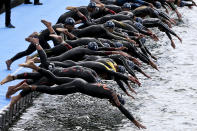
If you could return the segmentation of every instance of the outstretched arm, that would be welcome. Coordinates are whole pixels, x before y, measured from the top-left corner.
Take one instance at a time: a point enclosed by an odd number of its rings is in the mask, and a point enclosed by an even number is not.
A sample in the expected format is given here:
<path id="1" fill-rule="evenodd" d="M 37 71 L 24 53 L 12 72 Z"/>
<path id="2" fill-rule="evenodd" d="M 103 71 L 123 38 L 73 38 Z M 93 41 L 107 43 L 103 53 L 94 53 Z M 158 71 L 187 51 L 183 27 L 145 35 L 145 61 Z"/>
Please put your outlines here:
<path id="1" fill-rule="evenodd" d="M 123 82 L 119 80 L 115 79 L 116 82 L 123 91 L 129 96 L 134 99 L 136 99 L 131 95 L 130 95 L 124 86 Z"/>
<path id="2" fill-rule="evenodd" d="M 136 125 L 134 126 L 136 126 L 140 129 L 146 129 L 146 127 L 141 124 L 136 120 L 135 119 L 132 115 L 133 114 L 130 114 L 128 110 L 125 109 L 123 105 L 120 104 L 120 106 L 117 106 L 120 111 L 131 121 Z"/>

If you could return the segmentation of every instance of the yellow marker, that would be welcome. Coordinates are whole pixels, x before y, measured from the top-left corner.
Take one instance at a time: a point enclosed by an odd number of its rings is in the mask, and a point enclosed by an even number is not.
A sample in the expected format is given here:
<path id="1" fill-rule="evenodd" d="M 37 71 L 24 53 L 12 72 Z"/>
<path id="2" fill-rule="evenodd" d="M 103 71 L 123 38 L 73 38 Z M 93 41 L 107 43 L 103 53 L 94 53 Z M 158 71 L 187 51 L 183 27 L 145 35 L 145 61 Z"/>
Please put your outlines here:
<path id="1" fill-rule="evenodd" d="M 115 69 L 114 63 L 113 63 L 110 61 L 105 62 L 116 72 L 117 72 L 116 67 Z"/>
<path id="2" fill-rule="evenodd" d="M 65 8 L 68 10 L 71 10 L 75 8 L 78 8 L 76 7 L 69 6 Z"/>
<path id="3" fill-rule="evenodd" d="M 108 60 L 108 61 L 105 62 L 111 67 L 111 69 L 106 65 L 100 62 L 99 63 L 104 66 L 105 66 L 106 69 L 109 70 L 117 72 L 115 65 L 116 67 L 117 65 L 115 62 L 111 61 Z"/>
<path id="4" fill-rule="evenodd" d="M 102 65 L 108 70 L 113 71 L 115 70 L 111 69 L 104 64 L 100 62 L 98 63 Z"/>

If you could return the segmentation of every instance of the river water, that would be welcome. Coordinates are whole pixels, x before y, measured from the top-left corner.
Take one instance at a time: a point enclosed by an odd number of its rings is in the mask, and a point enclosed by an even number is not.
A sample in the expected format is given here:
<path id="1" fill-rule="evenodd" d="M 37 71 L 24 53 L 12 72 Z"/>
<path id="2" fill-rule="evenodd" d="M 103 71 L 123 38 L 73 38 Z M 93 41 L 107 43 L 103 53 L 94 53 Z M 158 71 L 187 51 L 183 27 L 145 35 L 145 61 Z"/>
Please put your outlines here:
<path id="1" fill-rule="evenodd" d="M 142 123 L 147 127 L 146 131 L 156 131 L 160 130 L 167 131 L 197 131 L 197 52 L 197 25 L 197 8 L 191 9 L 186 8 L 179 11 L 183 14 L 183 21 L 174 26 L 172 29 L 184 39 L 182 45 L 175 37 L 176 48 L 175 50 L 171 48 L 170 43 L 166 36 L 157 30 L 156 31 L 160 39 L 157 43 L 150 41 L 146 44 L 151 48 L 152 53 L 159 59 L 156 62 L 160 71 L 153 70 L 152 68 L 145 66 L 144 67 L 145 72 L 151 75 L 152 79 L 147 79 L 138 73 L 137 75 L 140 79 L 142 86 L 135 89 L 138 93 L 135 97 L 137 99 L 133 100 L 125 96 L 126 102 L 125 107 Z M 132 130 L 138 130 L 131 122 L 122 115 L 120 113 L 116 108 L 110 105 L 108 101 L 85 96 L 78 93 L 66 96 L 58 96 L 42 95 L 34 101 L 34 104 L 23 114 L 21 118 L 14 126 L 10 128 L 10 131 L 23 130 L 27 130 L 44 131 L 48 130 L 52 131 L 73 130 L 119 130 L 123 131 Z M 118 89 L 117 92 L 122 93 Z M 173 13 L 173 17 L 175 17 Z M 112 87 L 113 83 L 111 83 Z"/>

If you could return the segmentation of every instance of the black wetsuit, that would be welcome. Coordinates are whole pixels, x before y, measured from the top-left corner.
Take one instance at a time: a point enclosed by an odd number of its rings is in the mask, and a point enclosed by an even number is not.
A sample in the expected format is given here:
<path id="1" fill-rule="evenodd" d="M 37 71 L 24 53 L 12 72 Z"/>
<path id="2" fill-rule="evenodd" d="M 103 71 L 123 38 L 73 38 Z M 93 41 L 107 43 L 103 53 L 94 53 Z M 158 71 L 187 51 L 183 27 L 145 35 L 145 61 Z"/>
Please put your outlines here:
<path id="1" fill-rule="evenodd" d="M 133 14 L 137 17 L 142 17 L 149 16 L 153 18 L 158 18 L 163 21 L 164 20 L 170 20 L 170 18 L 167 14 L 162 11 L 154 9 L 149 7 L 144 6 L 142 7 L 136 8 L 133 12 Z"/>
<path id="2" fill-rule="evenodd" d="M 150 35 L 150 34 L 146 32 L 143 28 L 136 28 L 133 21 L 132 20 L 129 16 L 121 14 L 116 14 L 114 15 L 108 15 L 101 18 L 95 20 L 96 23 L 100 23 L 100 24 L 104 23 L 109 20 L 111 20 L 115 23 L 116 27 L 124 29 L 124 31 L 122 32 L 133 33 L 135 32 L 135 33 L 139 32 L 144 34 L 146 35 Z"/>
<path id="3" fill-rule="evenodd" d="M 105 5 L 105 7 L 109 9 L 114 11 L 114 12 L 118 13 L 122 11 L 122 8 L 120 6 L 114 5 Z"/>
<path id="4" fill-rule="evenodd" d="M 126 40 L 126 38 L 125 38 L 120 35 L 119 34 L 119 33 L 114 32 L 112 33 L 110 32 L 106 29 L 105 28 L 103 25 L 91 25 L 91 26 L 81 29 L 76 29 L 71 32 L 74 35 L 79 38 L 84 37 L 102 38 L 111 39 L 122 40 Z"/>
<path id="5" fill-rule="evenodd" d="M 96 38 L 86 37 L 81 37 L 83 38 L 79 38 L 75 40 L 66 40 L 66 44 L 67 43 L 74 48 L 75 47 L 86 45 L 88 45 L 89 42 L 96 42 L 100 48 L 102 45 L 102 43 L 98 40 Z"/>
<path id="6" fill-rule="evenodd" d="M 79 47 L 75 47 L 77 48 L 72 48 L 72 49 L 58 56 L 48 58 L 48 61 L 61 61 L 59 62 L 66 60 L 72 60 L 77 61 L 82 60 L 85 55 L 101 55 L 103 56 L 112 54 L 112 51 L 94 51 L 87 48 Z"/>
<path id="7" fill-rule="evenodd" d="M 123 21 L 121 21 L 111 20 L 114 22 L 115 26 L 115 27 L 120 28 L 123 30 L 121 31 L 128 33 L 128 35 L 135 35 L 132 33 L 138 33 L 139 32 L 134 26 L 132 21 L 131 20 L 127 20 L 130 21 L 130 24 L 127 23 Z"/>
<path id="8" fill-rule="evenodd" d="M 113 15 L 107 15 L 100 18 L 94 20 L 94 22 L 98 24 L 102 24 L 108 21 L 113 19 L 118 21 L 127 20 L 131 20 L 133 19 L 129 17 L 129 16 L 121 14 L 117 14 Z"/>
<path id="9" fill-rule="evenodd" d="M 104 5 L 106 6 L 104 7 L 108 9 L 100 9 L 98 11 L 91 13 L 91 18 L 96 19 L 102 17 L 106 15 L 110 14 L 114 15 L 112 14 L 116 14 L 116 13 L 121 11 L 121 8 L 118 6 L 112 5 L 108 6 L 110 5 Z"/>
<path id="10" fill-rule="evenodd" d="M 95 71 L 89 68 L 84 67 L 80 66 L 74 66 L 66 68 L 59 67 L 55 67 L 51 70 L 55 76 L 62 77 L 79 78 L 81 78 L 85 80 L 90 83 L 97 83 L 98 81 L 98 77 Z M 34 72 L 32 73 L 23 73 L 16 75 L 16 78 L 19 79 L 31 79 L 35 81 L 40 79 L 44 76 L 38 72 Z M 49 82 L 48 80 L 44 80 L 46 81 L 42 81 L 44 85 L 45 84 L 49 84 L 48 81 Z M 57 83 L 54 83 L 50 82 L 50 84 L 55 84 Z M 40 84 L 38 85 L 42 84 L 41 82 Z"/>
<path id="11" fill-rule="evenodd" d="M 49 49 L 45 49 L 45 51 L 47 55 L 47 57 L 57 56 L 60 55 L 65 52 L 71 49 L 72 49 L 72 45 L 71 47 L 68 43 L 63 42 L 65 43 L 58 44 L 60 45 L 54 46 L 54 47 Z M 38 56 L 38 54 L 37 54 L 33 56 Z"/>
<path id="12" fill-rule="evenodd" d="M 144 19 L 142 23 L 145 27 L 150 28 L 157 27 L 162 30 L 162 31 L 166 33 L 166 34 L 169 38 L 171 41 L 172 39 L 170 35 L 171 34 L 177 37 L 177 34 L 168 27 L 168 25 L 167 25 L 160 20 L 161 19 L 153 18 L 146 18 L 148 19 Z"/>
<path id="13" fill-rule="evenodd" d="M 50 46 L 47 42 L 47 41 L 52 40 L 54 41 L 54 45 L 60 44 L 55 40 L 53 39 L 49 36 L 50 34 L 50 33 L 48 29 L 46 29 L 44 30 L 40 33 L 38 37 L 40 45 L 41 45 L 43 49 L 49 49 L 50 47 Z M 34 45 L 34 44 L 31 43 L 26 50 L 18 53 L 16 55 L 10 59 L 13 63 L 14 61 L 23 57 L 31 54 L 35 51 L 36 51 L 36 49 Z M 55 31 L 56 29 L 57 28 L 64 28 L 64 25 L 62 24 L 57 24 L 53 26 L 52 26 Z"/>
<path id="14" fill-rule="evenodd" d="M 129 65 L 128 62 L 129 60 L 123 56 L 122 56 L 118 54 L 113 54 L 115 55 L 103 56 L 87 56 L 89 55 L 85 56 L 84 62 L 85 61 L 99 61 L 99 59 L 104 59 L 105 61 L 108 57 L 109 58 L 113 60 L 119 65 L 123 65 L 129 73 L 131 75 L 137 78 L 133 70 L 135 70 L 139 72 L 143 72 L 142 71 L 139 66 L 138 66 L 132 62 L 131 61 L 129 62 L 133 64 L 131 65 Z"/>
<path id="15" fill-rule="evenodd" d="M 151 8 L 150 7 L 142 6 L 143 7 L 136 8 L 136 9 L 132 11 L 135 16 L 138 17 L 144 17 L 148 15 L 151 17 L 158 17 L 156 18 L 160 17 L 158 13 L 158 12 Z"/>
<path id="16" fill-rule="evenodd" d="M 63 23 L 64 25 L 66 18 L 70 17 L 74 19 L 75 21 L 82 20 L 86 20 L 83 18 L 79 17 L 77 13 L 73 11 L 69 11 L 61 15 L 58 19 L 57 23 Z M 87 9 L 87 6 L 80 6 L 82 7 L 77 7 L 78 10 L 85 16 L 87 21 L 90 21 L 91 17 L 90 19 L 90 14 Z"/>

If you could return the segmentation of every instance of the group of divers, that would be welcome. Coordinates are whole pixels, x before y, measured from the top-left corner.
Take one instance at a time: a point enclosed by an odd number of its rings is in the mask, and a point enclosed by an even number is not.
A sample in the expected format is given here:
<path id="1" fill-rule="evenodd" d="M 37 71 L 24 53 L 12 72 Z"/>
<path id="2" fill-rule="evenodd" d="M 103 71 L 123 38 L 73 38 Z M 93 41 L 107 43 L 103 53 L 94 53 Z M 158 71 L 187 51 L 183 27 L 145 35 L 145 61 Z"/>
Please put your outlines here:
<path id="1" fill-rule="evenodd" d="M 23 81 L 13 86 L 9 86 L 6 94 L 6 98 L 11 98 L 10 107 L 14 107 L 12 106 L 23 97 L 34 91 L 55 95 L 66 95 L 79 92 L 80 93 L 103 99 L 108 99 L 111 104 L 119 109 L 122 114 L 123 114 L 140 129 L 147 128 L 139 123 L 123 105 L 125 104 L 125 100 L 118 94 L 107 84 L 102 84 L 102 79 L 115 81 L 120 89 L 128 96 L 134 98 L 126 88 L 128 88 L 131 92 L 136 93 L 134 89 L 130 86 L 131 82 L 140 86 L 141 84 L 135 73 L 136 71 L 141 73 L 148 78 L 152 78 L 140 68 L 142 61 L 158 71 L 157 65 L 153 62 L 156 58 L 145 45 L 146 38 L 150 37 L 155 41 L 159 40 L 157 36 L 149 28 L 157 27 L 160 31 L 165 32 L 169 39 L 173 48 L 176 47 L 171 35 L 176 36 L 182 43 L 182 40 L 171 28 L 173 24 L 177 24 L 175 20 L 169 17 L 169 9 L 177 14 L 178 20 L 182 17 L 177 8 L 187 6 L 191 8 L 197 4 L 192 0 L 113 0 L 91 0 L 88 6 L 72 7 L 67 7 L 68 12 L 66 12 L 60 16 L 56 24 L 52 26 L 51 22 L 44 20 L 40 20 L 47 28 L 39 33 L 34 32 L 25 39 L 26 41 L 30 43 L 28 48 L 24 51 L 18 53 L 13 57 L 5 62 L 9 71 L 12 63 L 18 59 L 27 56 L 26 62 L 18 66 L 34 69 L 31 72 L 14 75 L 9 75 L 4 79 L 0 83 L 2 85 L 13 80 L 24 79 Z M 53 40 L 54 47 L 51 48 L 47 41 Z M 17 95 L 12 97 L 18 90 L 22 91 Z M 37 50 L 37 54 L 29 55 Z M 41 63 L 38 67 L 36 63 Z"/>

